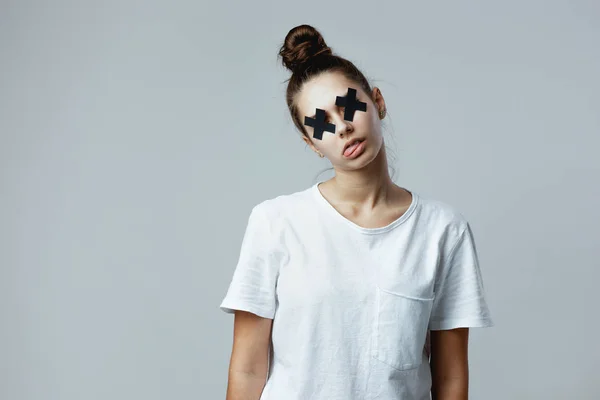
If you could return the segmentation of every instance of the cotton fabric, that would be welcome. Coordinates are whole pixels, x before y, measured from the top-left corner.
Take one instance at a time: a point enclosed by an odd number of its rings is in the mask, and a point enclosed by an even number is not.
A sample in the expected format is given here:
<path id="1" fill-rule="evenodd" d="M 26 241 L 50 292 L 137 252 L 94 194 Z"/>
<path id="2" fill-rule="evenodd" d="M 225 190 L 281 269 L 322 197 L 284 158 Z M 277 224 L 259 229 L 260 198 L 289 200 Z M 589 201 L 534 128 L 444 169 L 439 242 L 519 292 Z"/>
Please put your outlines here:
<path id="1" fill-rule="evenodd" d="M 318 182 L 307 189 L 265 200 L 254 206 L 249 215 L 237 263 L 220 309 L 227 313 L 242 310 L 273 320 L 268 377 L 260 400 L 424 400 L 430 398 L 431 374 L 425 343 L 428 330 L 441 330 L 462 327 L 491 327 L 493 323 L 485 296 L 482 276 L 472 229 L 465 217 L 453 207 L 445 203 L 423 197 L 411 190 L 412 202 L 403 215 L 385 227 L 373 228 L 362 227 L 345 218 L 321 194 Z"/>

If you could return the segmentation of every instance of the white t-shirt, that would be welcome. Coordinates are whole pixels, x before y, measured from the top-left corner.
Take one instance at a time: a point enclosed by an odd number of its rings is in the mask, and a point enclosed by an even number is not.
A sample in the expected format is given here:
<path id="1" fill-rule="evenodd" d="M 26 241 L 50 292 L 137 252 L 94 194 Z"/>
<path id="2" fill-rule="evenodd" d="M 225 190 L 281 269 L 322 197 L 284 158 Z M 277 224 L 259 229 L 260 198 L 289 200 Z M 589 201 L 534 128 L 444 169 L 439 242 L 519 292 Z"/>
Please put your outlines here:
<path id="1" fill-rule="evenodd" d="M 308 189 L 266 200 L 254 206 L 250 214 L 239 257 L 228 291 L 220 306 L 223 311 L 245 310 L 262 317 L 273 319 L 268 377 L 260 400 L 430 400 L 431 376 L 428 356 L 424 350 L 427 330 L 494 326 L 487 306 L 472 229 L 463 215 L 447 204 L 420 196 L 412 190 L 412 203 L 403 215 L 385 227 L 364 228 L 344 217 L 325 199 L 318 188 L 319 181 Z"/>

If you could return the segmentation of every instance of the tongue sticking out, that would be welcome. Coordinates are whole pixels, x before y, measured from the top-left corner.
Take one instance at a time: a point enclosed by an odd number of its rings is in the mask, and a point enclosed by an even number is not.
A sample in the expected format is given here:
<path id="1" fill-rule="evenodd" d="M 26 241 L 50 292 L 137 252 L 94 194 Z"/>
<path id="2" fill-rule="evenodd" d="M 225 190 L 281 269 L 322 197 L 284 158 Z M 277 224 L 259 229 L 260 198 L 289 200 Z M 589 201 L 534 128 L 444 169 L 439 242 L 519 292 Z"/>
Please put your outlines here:
<path id="1" fill-rule="evenodd" d="M 347 148 L 344 152 L 344 154 L 345 156 L 349 156 L 360 143 L 360 141 L 358 141 L 356 142 Z"/>

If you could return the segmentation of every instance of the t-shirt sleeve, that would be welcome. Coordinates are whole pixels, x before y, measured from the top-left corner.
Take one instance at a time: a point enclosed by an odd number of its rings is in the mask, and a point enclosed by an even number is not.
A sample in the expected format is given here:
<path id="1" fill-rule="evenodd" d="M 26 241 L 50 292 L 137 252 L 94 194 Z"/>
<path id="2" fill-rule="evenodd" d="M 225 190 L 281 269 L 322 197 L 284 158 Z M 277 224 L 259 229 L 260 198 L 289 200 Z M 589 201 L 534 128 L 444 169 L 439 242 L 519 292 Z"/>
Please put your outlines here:
<path id="1" fill-rule="evenodd" d="M 274 318 L 276 302 L 276 284 L 278 272 L 278 254 L 275 250 L 274 238 L 271 230 L 272 222 L 260 204 L 253 208 L 249 216 L 242 242 L 238 260 L 229 286 L 226 294 L 220 305 L 221 310 L 228 313 L 233 313 L 237 310 L 247 311 L 265 318 Z"/>
<path id="2" fill-rule="evenodd" d="M 477 251 L 472 230 L 468 222 L 465 222 L 465 226 L 447 257 L 441 259 L 441 268 L 437 277 L 434 291 L 435 295 L 429 325 L 429 330 L 445 330 L 463 327 L 490 327 L 494 325 L 487 305 Z"/>

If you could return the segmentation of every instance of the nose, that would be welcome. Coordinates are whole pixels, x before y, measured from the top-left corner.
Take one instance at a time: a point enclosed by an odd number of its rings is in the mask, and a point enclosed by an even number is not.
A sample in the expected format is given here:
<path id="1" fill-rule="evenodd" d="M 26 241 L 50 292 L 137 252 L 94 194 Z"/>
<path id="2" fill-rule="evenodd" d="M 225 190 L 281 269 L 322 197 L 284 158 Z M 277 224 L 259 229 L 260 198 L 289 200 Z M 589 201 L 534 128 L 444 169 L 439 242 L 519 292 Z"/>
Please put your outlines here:
<path id="1" fill-rule="evenodd" d="M 338 119 L 335 124 L 336 126 L 336 133 L 341 136 L 342 138 L 344 134 L 348 134 L 352 132 L 353 131 L 353 127 L 349 120 L 348 122 L 342 118 L 338 118 Z"/>

